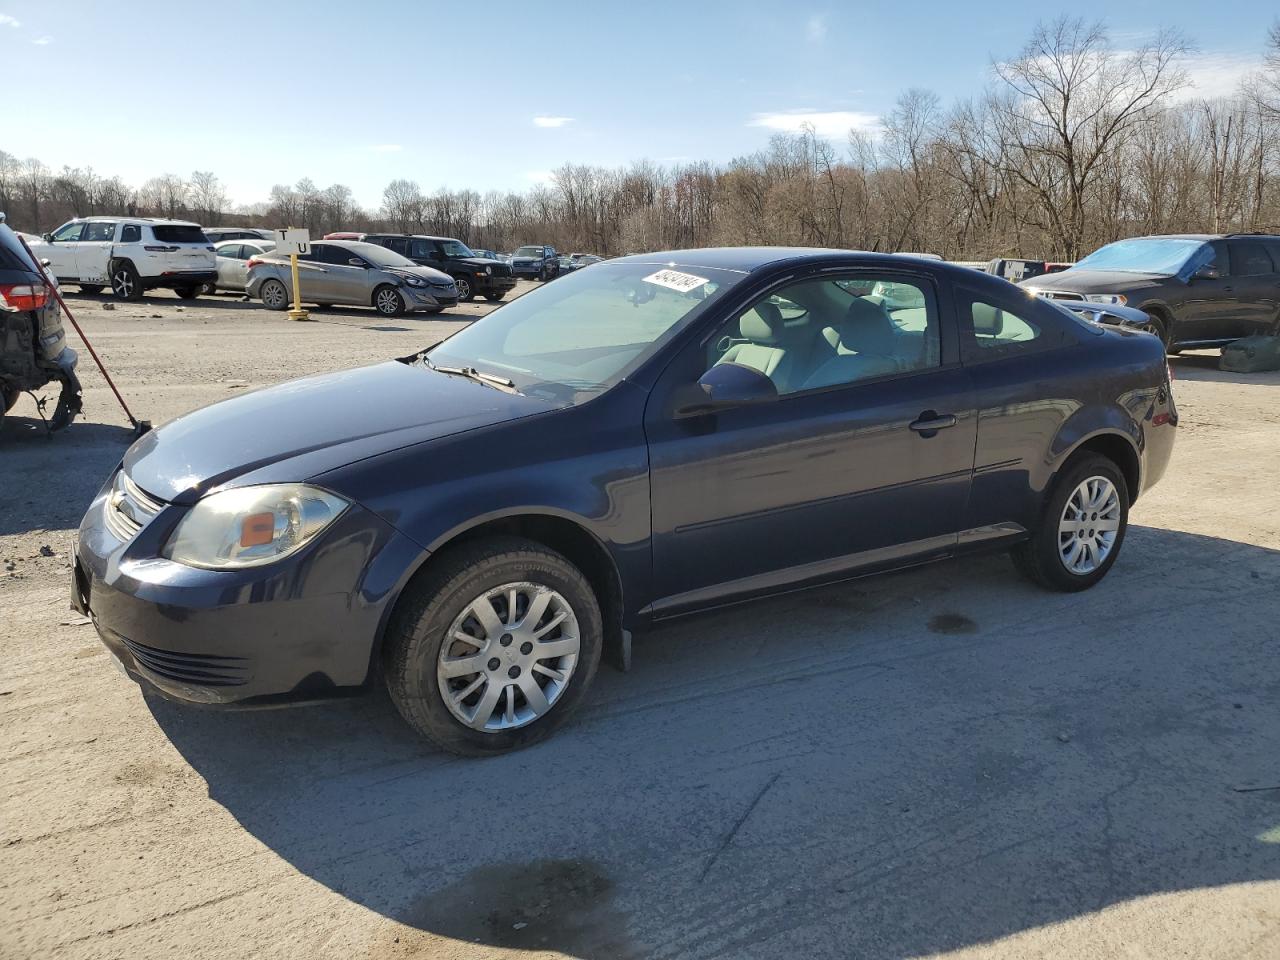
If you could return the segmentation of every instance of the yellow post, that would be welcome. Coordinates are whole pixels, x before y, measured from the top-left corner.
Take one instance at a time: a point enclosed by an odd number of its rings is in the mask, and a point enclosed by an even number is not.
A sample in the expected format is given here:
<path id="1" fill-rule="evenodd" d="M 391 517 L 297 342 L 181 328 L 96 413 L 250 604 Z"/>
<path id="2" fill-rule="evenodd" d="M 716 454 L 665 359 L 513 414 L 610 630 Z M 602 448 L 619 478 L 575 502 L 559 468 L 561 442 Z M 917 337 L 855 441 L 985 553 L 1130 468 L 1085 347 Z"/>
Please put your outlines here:
<path id="1" fill-rule="evenodd" d="M 298 253 L 291 253 L 290 257 L 293 293 L 293 308 L 287 314 L 291 320 L 302 321 L 310 320 L 309 313 L 302 308 L 300 297 L 300 287 L 298 261 Z"/>

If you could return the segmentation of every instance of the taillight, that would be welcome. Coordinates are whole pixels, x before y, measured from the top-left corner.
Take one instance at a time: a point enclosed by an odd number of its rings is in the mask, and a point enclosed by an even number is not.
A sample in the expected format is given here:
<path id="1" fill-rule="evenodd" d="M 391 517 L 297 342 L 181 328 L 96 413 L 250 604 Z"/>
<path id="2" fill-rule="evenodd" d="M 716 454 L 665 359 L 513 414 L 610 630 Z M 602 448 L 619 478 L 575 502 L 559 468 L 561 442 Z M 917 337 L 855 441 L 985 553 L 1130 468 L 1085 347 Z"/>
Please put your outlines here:
<path id="1" fill-rule="evenodd" d="M 48 292 L 46 286 L 40 283 L 10 285 L 0 284 L 0 299 L 13 309 L 21 311 L 37 310 L 45 306 L 48 300 Z"/>
<path id="2" fill-rule="evenodd" d="M 248 258 L 246 265 L 246 269 L 250 269 L 264 262 L 259 258 L 255 257 Z"/>

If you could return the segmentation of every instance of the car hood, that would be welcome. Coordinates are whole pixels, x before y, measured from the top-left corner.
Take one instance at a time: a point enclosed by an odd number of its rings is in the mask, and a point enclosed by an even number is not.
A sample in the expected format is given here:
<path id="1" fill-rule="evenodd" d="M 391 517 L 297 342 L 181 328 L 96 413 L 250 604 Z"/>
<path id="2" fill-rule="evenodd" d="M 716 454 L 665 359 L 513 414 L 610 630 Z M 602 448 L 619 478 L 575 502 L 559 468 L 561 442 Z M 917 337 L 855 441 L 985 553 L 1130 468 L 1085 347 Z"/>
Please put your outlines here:
<path id="1" fill-rule="evenodd" d="M 216 486 L 303 480 L 347 464 L 392 450 L 499 423 L 559 409 L 546 401 L 504 392 L 465 378 L 438 373 L 422 365 L 391 362 L 295 380 L 223 401 L 177 418 L 143 436 L 125 453 L 124 466 L 132 480 L 148 494 L 169 501 L 189 503 Z"/>
<path id="2" fill-rule="evenodd" d="M 465 258 L 457 258 L 451 262 L 459 263 L 482 269 L 486 267 L 493 267 L 497 261 L 481 257 L 467 257 Z"/>
<path id="3" fill-rule="evenodd" d="M 436 283 L 453 283 L 452 277 L 446 273 L 435 268 L 424 266 L 416 266 L 412 267 L 390 267 L 382 268 L 387 272 L 402 276 L 410 276 Z"/>
<path id="4" fill-rule="evenodd" d="M 1165 283 L 1174 278 L 1163 275 L 1113 271 L 1069 269 L 1057 273 L 1040 275 L 1023 281 L 1018 285 L 1034 290 L 1048 290 L 1079 293 L 1113 293 L 1145 288 Z"/>

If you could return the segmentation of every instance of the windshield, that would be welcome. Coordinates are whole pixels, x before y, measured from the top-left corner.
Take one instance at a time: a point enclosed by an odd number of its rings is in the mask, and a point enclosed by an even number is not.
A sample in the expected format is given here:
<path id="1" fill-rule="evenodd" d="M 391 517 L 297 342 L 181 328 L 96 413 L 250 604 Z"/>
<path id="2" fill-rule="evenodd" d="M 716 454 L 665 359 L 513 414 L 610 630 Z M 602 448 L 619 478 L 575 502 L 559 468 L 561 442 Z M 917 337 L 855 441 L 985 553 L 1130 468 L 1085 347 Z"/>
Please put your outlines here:
<path id="1" fill-rule="evenodd" d="M 427 353 L 436 366 L 473 367 L 483 373 L 509 378 L 521 392 L 565 402 L 582 402 L 619 382 L 694 317 L 698 311 L 717 300 L 745 275 L 738 272 L 698 267 L 678 268 L 635 262 L 609 264 L 592 271 L 570 273 L 515 300 L 464 329 Z"/>
<path id="2" fill-rule="evenodd" d="M 350 250 L 379 266 L 404 268 L 418 266 L 415 262 L 391 250 L 376 244 L 360 242 L 356 242 L 349 245 Z"/>
<path id="3" fill-rule="evenodd" d="M 1203 240 L 1172 238 L 1138 238 L 1120 241 L 1106 245 L 1075 264 L 1074 270 L 1091 269 L 1173 276 L 1179 274 L 1197 251 L 1207 246 Z"/>
<path id="4" fill-rule="evenodd" d="M 520 248 L 515 252 L 514 256 L 521 257 L 534 257 L 541 258 L 544 254 L 544 248 L 540 246 L 525 246 Z"/>
<path id="5" fill-rule="evenodd" d="M 472 257 L 476 256 L 475 252 L 459 241 L 455 240 L 444 240 L 439 242 L 446 257 Z"/>

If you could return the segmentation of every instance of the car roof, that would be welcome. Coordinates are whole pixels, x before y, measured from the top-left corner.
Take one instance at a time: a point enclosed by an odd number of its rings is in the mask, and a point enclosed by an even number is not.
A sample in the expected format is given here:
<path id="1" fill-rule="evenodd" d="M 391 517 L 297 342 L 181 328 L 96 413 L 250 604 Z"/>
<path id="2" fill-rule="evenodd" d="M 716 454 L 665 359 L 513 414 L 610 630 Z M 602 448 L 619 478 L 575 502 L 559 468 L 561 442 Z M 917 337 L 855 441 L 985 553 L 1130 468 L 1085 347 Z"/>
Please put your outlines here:
<path id="1" fill-rule="evenodd" d="M 74 217 L 66 223 L 91 221 L 98 222 L 112 222 L 145 223 L 153 225 L 172 225 L 201 227 L 197 222 L 182 220 L 146 217 L 108 216 L 102 216 Z"/>
<path id="2" fill-rule="evenodd" d="M 651 263 L 664 266 L 698 266 L 750 273 L 762 268 L 787 263 L 800 263 L 838 258 L 855 257 L 864 262 L 882 264 L 887 267 L 901 266 L 903 262 L 913 260 L 936 268 L 944 265 L 941 261 L 904 254 L 892 254 L 842 249 L 807 247 L 713 247 L 662 251 L 616 258 L 613 262 Z"/>

